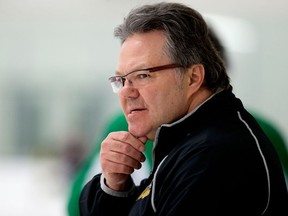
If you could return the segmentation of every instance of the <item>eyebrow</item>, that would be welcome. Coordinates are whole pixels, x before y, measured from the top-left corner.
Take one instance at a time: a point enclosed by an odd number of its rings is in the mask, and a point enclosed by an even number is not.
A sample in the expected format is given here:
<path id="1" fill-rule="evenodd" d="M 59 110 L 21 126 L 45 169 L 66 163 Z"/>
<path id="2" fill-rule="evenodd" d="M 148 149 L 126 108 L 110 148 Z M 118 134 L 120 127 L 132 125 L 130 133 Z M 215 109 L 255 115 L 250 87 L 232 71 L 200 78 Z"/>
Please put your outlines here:
<path id="1" fill-rule="evenodd" d="M 180 65 L 175 63 L 171 63 L 173 64 L 170 64 L 158 66 L 146 68 L 142 68 L 134 70 L 129 72 L 124 75 L 115 75 L 118 76 L 124 77 L 132 73 L 140 71 L 145 71 L 154 72 L 163 70 L 168 69 L 179 67 L 184 67 Z M 118 74 L 120 73 L 116 71 L 116 74 Z"/>
<path id="2" fill-rule="evenodd" d="M 120 72 L 119 71 L 115 71 L 115 76 L 122 76 Z"/>
<path id="3" fill-rule="evenodd" d="M 120 72 L 116 70 L 115 73 L 116 76 L 124 76 L 132 72 L 140 71 L 144 70 L 144 72 L 147 68 L 144 64 L 140 64 L 142 65 L 139 65 L 136 67 L 135 68 L 134 70 L 130 70 L 130 71 L 124 74 L 123 74 Z M 136 69 L 137 67 L 138 69 Z"/>

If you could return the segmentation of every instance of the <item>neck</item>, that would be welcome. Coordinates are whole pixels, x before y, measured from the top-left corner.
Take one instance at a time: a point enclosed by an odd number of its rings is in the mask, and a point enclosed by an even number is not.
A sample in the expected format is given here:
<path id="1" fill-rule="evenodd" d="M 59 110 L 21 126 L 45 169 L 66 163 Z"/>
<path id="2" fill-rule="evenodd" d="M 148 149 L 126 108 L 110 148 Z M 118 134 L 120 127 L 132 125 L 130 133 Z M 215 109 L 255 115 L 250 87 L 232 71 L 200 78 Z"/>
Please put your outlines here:
<path id="1" fill-rule="evenodd" d="M 210 90 L 204 87 L 201 87 L 199 90 L 192 95 L 191 96 L 190 100 L 191 102 L 189 108 L 188 112 L 189 111 L 190 112 L 200 105 L 201 104 L 206 100 L 212 95 L 213 95 L 213 92 Z"/>

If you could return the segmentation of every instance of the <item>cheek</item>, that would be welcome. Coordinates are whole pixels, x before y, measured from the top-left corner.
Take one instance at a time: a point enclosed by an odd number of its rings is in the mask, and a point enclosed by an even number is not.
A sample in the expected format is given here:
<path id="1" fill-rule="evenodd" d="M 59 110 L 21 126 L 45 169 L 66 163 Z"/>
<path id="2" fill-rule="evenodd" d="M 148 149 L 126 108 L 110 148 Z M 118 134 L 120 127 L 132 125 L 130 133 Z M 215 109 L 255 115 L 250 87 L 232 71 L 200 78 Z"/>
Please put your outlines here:
<path id="1" fill-rule="evenodd" d="M 151 85 L 144 89 L 139 91 L 142 98 L 149 109 L 151 114 L 152 118 L 157 118 L 158 120 L 160 116 L 164 117 L 168 117 L 169 119 L 177 117 L 183 114 L 183 110 L 184 112 L 187 101 L 186 95 L 186 91 L 181 82 L 181 88 L 175 79 L 172 80 L 165 80 L 156 86 Z"/>
<path id="2" fill-rule="evenodd" d="M 184 112 L 187 105 L 187 98 L 186 91 L 182 89 L 176 88 L 175 87 L 173 92 L 172 90 L 167 96 L 167 106 L 169 106 L 169 109 L 174 110 L 172 111 L 176 112 L 176 115 L 182 114 L 183 110 Z"/>
<path id="3" fill-rule="evenodd" d="M 177 90 L 173 91 L 165 90 L 167 91 L 159 91 L 153 92 L 151 99 L 149 102 L 149 106 L 156 112 L 154 112 L 156 119 L 160 116 L 164 116 L 168 117 L 169 115 L 169 119 L 173 118 L 176 116 L 178 116 L 181 111 L 184 107 L 185 100 L 184 96 L 181 92 Z"/>

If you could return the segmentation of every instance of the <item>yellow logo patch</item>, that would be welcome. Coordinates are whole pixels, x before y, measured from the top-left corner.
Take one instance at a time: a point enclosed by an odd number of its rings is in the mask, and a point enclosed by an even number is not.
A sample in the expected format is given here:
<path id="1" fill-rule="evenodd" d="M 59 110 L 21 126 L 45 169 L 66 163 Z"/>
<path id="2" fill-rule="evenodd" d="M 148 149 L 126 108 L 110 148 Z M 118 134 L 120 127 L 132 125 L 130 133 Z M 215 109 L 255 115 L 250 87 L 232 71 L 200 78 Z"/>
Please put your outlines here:
<path id="1" fill-rule="evenodd" d="M 152 183 L 149 184 L 151 185 L 148 185 L 145 189 L 140 195 L 137 199 L 137 200 L 142 199 L 149 195 L 151 190 L 151 187 Z"/>

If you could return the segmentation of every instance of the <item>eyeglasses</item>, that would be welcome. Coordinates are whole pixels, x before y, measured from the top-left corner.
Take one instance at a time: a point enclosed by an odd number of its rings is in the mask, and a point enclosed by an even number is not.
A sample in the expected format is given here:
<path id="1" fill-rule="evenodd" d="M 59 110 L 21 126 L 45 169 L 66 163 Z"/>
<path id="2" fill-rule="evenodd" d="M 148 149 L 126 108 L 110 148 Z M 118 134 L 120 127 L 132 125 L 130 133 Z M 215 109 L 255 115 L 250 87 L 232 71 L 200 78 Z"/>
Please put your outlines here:
<path id="1" fill-rule="evenodd" d="M 182 67 L 181 65 L 177 64 L 169 64 L 165 65 L 142 69 L 135 70 L 130 72 L 125 75 L 121 76 L 113 76 L 109 78 L 109 80 L 110 82 L 114 93 L 118 93 L 121 88 L 124 87 L 125 83 L 126 80 L 135 87 L 143 86 L 149 83 L 151 77 L 150 73 L 154 72 L 161 71 L 168 69 L 172 69 Z M 129 75 L 129 79 L 128 77 Z"/>

